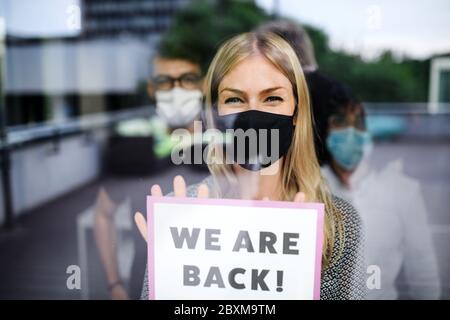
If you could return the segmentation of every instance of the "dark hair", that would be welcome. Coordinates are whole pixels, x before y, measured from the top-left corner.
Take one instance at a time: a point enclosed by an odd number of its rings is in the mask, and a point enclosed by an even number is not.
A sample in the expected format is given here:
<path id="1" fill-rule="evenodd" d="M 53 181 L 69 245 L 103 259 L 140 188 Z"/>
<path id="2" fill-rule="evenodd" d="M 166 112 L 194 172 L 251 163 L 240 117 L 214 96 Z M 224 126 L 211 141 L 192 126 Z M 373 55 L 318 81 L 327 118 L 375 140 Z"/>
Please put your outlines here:
<path id="1" fill-rule="evenodd" d="M 313 113 L 315 134 L 315 142 L 316 152 L 320 165 L 330 164 L 332 157 L 326 146 L 326 142 L 329 132 L 330 118 L 336 115 L 349 113 L 357 108 L 361 109 L 361 116 L 365 121 L 365 113 L 364 108 L 361 102 L 355 98 L 350 88 L 341 83 L 318 72 L 313 72 L 305 75 L 308 84 L 311 100 L 311 104 Z"/>
<path id="2" fill-rule="evenodd" d="M 166 42 L 161 42 L 157 45 L 156 49 L 156 53 L 155 57 L 162 58 L 162 59 L 179 60 L 184 60 L 197 65 L 201 68 L 202 66 L 202 62 L 200 57 L 199 56 L 192 53 L 192 50 L 177 51 L 170 47 L 170 45 Z"/>

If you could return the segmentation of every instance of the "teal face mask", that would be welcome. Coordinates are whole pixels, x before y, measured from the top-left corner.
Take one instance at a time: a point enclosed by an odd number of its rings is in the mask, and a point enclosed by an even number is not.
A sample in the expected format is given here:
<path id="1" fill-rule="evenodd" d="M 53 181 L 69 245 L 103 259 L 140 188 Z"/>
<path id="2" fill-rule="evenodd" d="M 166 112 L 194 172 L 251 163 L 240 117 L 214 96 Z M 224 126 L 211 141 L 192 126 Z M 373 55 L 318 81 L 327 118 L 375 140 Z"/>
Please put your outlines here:
<path id="1" fill-rule="evenodd" d="M 341 129 L 332 129 L 327 138 L 326 144 L 329 151 L 336 162 L 344 168 L 348 170 L 354 170 L 361 160 L 364 154 L 371 146 L 371 138 L 368 132 L 355 129 L 353 126 Z"/>

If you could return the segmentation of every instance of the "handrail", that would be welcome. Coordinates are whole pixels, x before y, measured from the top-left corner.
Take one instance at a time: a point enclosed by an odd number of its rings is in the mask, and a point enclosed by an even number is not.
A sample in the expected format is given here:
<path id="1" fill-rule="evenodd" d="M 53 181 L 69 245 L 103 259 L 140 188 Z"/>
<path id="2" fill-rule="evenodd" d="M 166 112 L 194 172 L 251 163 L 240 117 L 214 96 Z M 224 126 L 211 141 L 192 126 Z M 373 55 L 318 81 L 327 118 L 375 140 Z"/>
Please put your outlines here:
<path id="1" fill-rule="evenodd" d="M 414 102 L 400 103 L 396 102 L 392 103 L 386 102 L 366 102 L 362 104 L 364 104 L 367 114 L 372 115 L 407 115 L 421 115 L 425 116 L 446 115 L 450 115 L 450 103 L 430 103 L 426 102 L 420 103 Z"/>
<path id="2" fill-rule="evenodd" d="M 112 112 L 87 115 L 61 122 L 45 122 L 33 125 L 21 125 L 7 128 L 7 142 L 0 141 L 0 149 L 6 146 L 10 149 L 19 148 L 24 145 L 43 140 L 51 140 L 56 138 L 88 131 L 104 128 L 120 121 L 145 116 L 150 116 L 154 113 L 154 109 L 149 106 L 144 106 L 136 108 Z"/>

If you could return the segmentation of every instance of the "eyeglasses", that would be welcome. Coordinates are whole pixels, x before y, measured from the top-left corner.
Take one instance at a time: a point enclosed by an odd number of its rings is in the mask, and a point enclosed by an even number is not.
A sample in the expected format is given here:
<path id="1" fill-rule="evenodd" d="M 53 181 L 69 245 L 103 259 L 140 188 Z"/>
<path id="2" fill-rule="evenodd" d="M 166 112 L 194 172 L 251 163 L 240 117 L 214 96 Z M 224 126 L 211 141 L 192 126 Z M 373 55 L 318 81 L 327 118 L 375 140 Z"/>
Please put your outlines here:
<path id="1" fill-rule="evenodd" d="M 187 89 L 197 89 L 201 80 L 201 76 L 197 74 L 193 73 L 186 73 L 176 78 L 166 75 L 160 75 L 156 76 L 151 79 L 152 83 L 156 86 L 156 90 L 171 90 L 175 85 L 178 81 L 180 87 Z"/>

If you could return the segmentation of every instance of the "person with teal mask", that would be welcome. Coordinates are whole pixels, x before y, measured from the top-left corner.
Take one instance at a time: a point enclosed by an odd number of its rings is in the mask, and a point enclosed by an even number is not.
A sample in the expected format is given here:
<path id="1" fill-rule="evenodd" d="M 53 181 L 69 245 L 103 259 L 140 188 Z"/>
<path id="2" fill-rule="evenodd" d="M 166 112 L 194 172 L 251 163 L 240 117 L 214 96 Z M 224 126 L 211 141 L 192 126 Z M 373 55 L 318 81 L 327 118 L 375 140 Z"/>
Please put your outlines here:
<path id="1" fill-rule="evenodd" d="M 371 139 L 369 133 L 352 127 L 346 127 L 344 128 L 334 128 L 330 133 L 326 141 L 328 149 L 334 158 L 337 164 L 348 170 L 354 170 L 362 158 L 366 149 L 367 151 L 371 144 Z"/>
<path id="2" fill-rule="evenodd" d="M 342 85 L 336 83 L 330 92 L 328 103 L 321 105 L 315 105 L 316 132 L 322 133 L 316 141 L 320 142 L 316 147 L 321 155 L 322 174 L 327 181 L 331 192 L 351 203 L 360 213 L 364 224 L 365 236 L 365 258 L 367 265 L 367 298 L 373 300 L 384 299 L 438 299 L 440 294 L 440 284 L 438 267 L 426 215 L 426 209 L 419 182 L 404 173 L 401 161 L 397 160 L 387 164 L 378 171 L 370 167 L 370 156 L 373 146 L 370 134 L 366 128 L 364 106 L 353 98 L 352 93 Z M 402 283 L 401 292 L 398 284 L 400 279 Z M 318 118 L 319 113 L 323 118 Z"/>
<path id="3" fill-rule="evenodd" d="M 369 153 L 372 147 L 372 142 L 370 134 L 366 130 L 364 110 L 361 104 L 351 100 L 343 87 L 337 91 L 341 96 L 342 102 L 348 99 L 342 106 L 339 106 L 339 97 L 330 104 L 336 106 L 336 110 L 329 116 L 328 123 L 328 134 L 325 140 L 326 148 L 329 158 L 328 162 L 331 170 L 338 176 L 342 184 L 348 186 L 349 182 L 348 180 L 351 174 L 357 167 L 365 155 Z"/>

